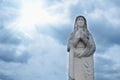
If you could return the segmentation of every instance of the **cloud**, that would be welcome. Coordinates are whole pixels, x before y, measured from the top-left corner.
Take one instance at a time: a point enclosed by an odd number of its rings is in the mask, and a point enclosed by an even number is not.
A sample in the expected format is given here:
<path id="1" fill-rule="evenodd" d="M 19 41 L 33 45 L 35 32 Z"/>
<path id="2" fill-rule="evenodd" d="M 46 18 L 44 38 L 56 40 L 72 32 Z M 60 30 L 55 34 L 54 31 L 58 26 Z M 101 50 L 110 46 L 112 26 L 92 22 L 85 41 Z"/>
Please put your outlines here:
<path id="1" fill-rule="evenodd" d="M 119 42 L 120 38 L 118 37 L 119 35 L 119 29 L 120 29 L 119 25 L 115 23 L 115 25 L 112 24 L 114 23 L 110 23 L 106 18 L 102 16 L 101 16 L 97 19 L 92 19 L 96 17 L 92 16 L 92 17 L 88 17 L 88 19 L 89 23 L 88 21 L 90 31 L 93 33 L 95 39 L 97 44 L 99 45 L 97 46 L 102 46 L 103 48 L 103 49 L 107 47 L 109 47 L 115 44 L 120 44 L 120 40 Z M 107 15 L 106 13 L 105 17 L 106 15 Z"/>
<path id="2" fill-rule="evenodd" d="M 119 59 L 119 50 L 120 46 L 118 45 L 113 45 L 112 47 L 108 48 L 105 52 L 95 53 L 95 76 L 96 80 L 104 79 L 105 80 L 111 80 L 116 79 L 114 80 L 119 80 L 120 71 L 119 66 L 120 68 Z"/>
<path id="3" fill-rule="evenodd" d="M 115 6 L 119 7 L 120 5 L 118 4 L 120 1 L 119 0 L 115 0 L 110 2 Z"/>
<path id="4" fill-rule="evenodd" d="M 3 77 L 7 79 L 7 77 L 11 79 L 18 80 L 51 80 L 55 79 L 57 80 L 59 79 L 66 80 L 68 76 L 67 73 L 67 63 L 68 65 L 67 58 L 68 54 L 66 54 L 66 45 L 69 35 L 73 28 L 75 16 L 81 15 L 85 16 L 88 22 L 88 27 L 94 38 L 96 43 L 97 49 L 96 53 L 95 54 L 95 79 L 98 80 L 119 80 L 119 66 L 120 68 L 118 55 L 119 49 L 120 40 L 119 35 L 120 16 L 119 15 L 119 5 L 115 5 L 117 4 L 117 0 L 113 1 L 107 1 L 101 0 L 93 1 L 95 0 L 90 1 L 86 0 L 83 1 L 79 0 L 64 0 L 66 1 L 60 0 L 54 0 L 50 1 L 46 0 L 40 0 L 42 1 L 37 0 L 15 1 L 17 0 L 7 1 L 9 0 L 4 1 L 2 0 L 0 7 L 1 8 L 0 15 L 0 22 L 2 22 L 0 26 L 2 26 L 0 30 L 1 34 L 0 35 L 0 72 L 4 73 Z M 112 78 L 110 77 L 113 76 Z"/>
<path id="5" fill-rule="evenodd" d="M 7 26 L 9 26 L 8 23 L 9 25 L 12 21 L 16 20 L 15 19 L 19 14 L 18 15 L 18 10 L 20 6 L 18 3 L 19 3 L 19 1 L 17 2 L 14 0 L 11 1 L 7 0 L 1 0 L 0 3 L 0 28 Z"/>
<path id="6" fill-rule="evenodd" d="M 29 44 L 28 43 L 29 42 L 26 36 L 25 36 L 21 33 L 17 32 L 13 29 L 11 28 L 11 24 L 14 24 L 14 22 L 17 18 L 19 14 L 20 4 L 22 2 L 13 0 L 12 1 L 6 0 L 1 0 L 0 5 L 0 23 L 1 21 L 0 26 L 0 34 L 1 32 L 0 37 L 0 60 L 7 62 L 15 62 L 26 63 L 28 59 L 29 56 L 27 50 L 24 48 L 22 47 L 24 47 Z M 27 42 L 26 41 L 27 39 Z"/>
<path id="7" fill-rule="evenodd" d="M 1 34 L 0 35 L 0 60 L 2 60 L 6 62 L 17 62 L 26 63 L 29 57 L 28 52 L 25 47 L 28 43 L 24 41 L 28 40 L 27 41 L 29 40 L 26 38 L 23 37 L 25 36 L 22 36 L 16 33 L 9 29 L 3 28 L 1 30 L 0 28 L 0 33 L 3 33 Z"/>
<path id="8" fill-rule="evenodd" d="M 9 76 L 5 75 L 2 73 L 0 73 L 0 80 L 14 80 Z"/>
<path id="9" fill-rule="evenodd" d="M 20 44 L 21 40 L 19 37 L 14 34 L 15 33 L 10 30 L 11 29 L 2 28 L 4 29 L 0 29 L 0 33 L 3 33 L 1 34 L 0 35 L 0 43 L 3 44 L 12 44 L 16 45 Z"/>
<path id="10" fill-rule="evenodd" d="M 59 79 L 62 80 L 60 79 L 66 80 L 67 78 L 67 56 L 66 47 L 58 43 L 56 40 L 49 36 L 41 35 L 40 36 L 36 36 L 36 37 L 32 43 L 28 47 L 30 53 L 32 57 L 31 57 L 27 63 L 28 64 L 11 63 L 0 62 L 0 64 L 5 65 L 3 66 L 0 66 L 0 71 L 5 72 L 4 74 L 9 73 L 9 77 L 10 76 L 15 80 L 31 80 L 29 79 L 33 80 L 35 79 L 36 80 L 50 80 L 57 79 L 55 80 Z M 7 67 L 8 65 L 10 66 L 8 67 Z M 5 66 L 6 66 L 5 68 L 4 66 Z"/>
<path id="11" fill-rule="evenodd" d="M 62 6 L 64 4 L 58 3 L 54 5 L 50 5 L 49 7 L 45 5 L 45 1 L 41 0 L 43 1 L 36 1 L 32 2 L 28 1 L 24 1 L 22 5 L 24 6 L 20 9 L 20 13 L 21 13 L 19 18 L 18 18 L 16 23 L 23 28 L 26 26 L 26 27 L 38 25 L 37 24 L 43 25 L 41 27 L 46 25 L 57 24 L 65 24 L 70 21 L 67 20 L 69 20 L 64 10 Z M 65 20 L 64 21 L 63 23 L 62 20 L 64 19 L 67 19 Z M 31 12 L 32 10 L 32 14 Z"/>
<path id="12" fill-rule="evenodd" d="M 0 45 L 0 53 L 1 51 L 0 56 L 0 60 L 2 60 L 6 62 L 15 62 L 26 63 L 29 57 L 29 56 L 28 52 L 23 49 L 19 49 L 18 46 L 6 45 Z M 21 47 L 20 46 L 20 48 L 21 48 Z"/>
<path id="13" fill-rule="evenodd" d="M 48 35 L 52 37 L 57 40 L 60 44 L 66 45 L 67 43 L 68 37 L 70 34 L 72 30 L 71 25 L 61 25 L 59 26 L 58 24 L 58 27 L 54 26 L 53 26 L 49 28 L 42 28 L 42 29 L 39 27 L 37 27 L 37 31 L 39 34 L 43 34 L 48 36 Z"/>

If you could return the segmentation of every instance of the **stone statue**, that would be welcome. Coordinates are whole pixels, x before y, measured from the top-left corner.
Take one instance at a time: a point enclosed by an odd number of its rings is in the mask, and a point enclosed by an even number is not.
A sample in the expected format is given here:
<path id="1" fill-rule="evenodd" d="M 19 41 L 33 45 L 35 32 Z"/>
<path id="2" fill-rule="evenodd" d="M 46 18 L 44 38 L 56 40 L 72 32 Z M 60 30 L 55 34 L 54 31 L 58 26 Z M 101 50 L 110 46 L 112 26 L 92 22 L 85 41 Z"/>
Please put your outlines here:
<path id="1" fill-rule="evenodd" d="M 75 21 L 74 30 L 71 34 L 69 39 L 68 41 L 67 50 L 69 53 L 69 80 L 94 80 L 94 72 L 93 57 L 93 53 L 94 53 L 96 48 L 95 45 L 92 35 L 90 33 L 87 28 L 87 23 L 85 17 L 81 16 L 78 16 Z"/>

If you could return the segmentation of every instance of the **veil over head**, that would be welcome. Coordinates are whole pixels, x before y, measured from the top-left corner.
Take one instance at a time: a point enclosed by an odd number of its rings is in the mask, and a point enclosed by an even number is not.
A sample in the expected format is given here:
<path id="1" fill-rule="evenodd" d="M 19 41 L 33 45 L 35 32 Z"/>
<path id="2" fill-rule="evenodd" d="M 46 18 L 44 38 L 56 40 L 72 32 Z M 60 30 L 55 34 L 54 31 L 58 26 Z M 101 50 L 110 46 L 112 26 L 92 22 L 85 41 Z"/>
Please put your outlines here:
<path id="1" fill-rule="evenodd" d="M 78 18 L 82 17 L 84 20 L 84 28 L 87 29 L 87 22 L 85 17 L 83 16 L 77 16 L 75 20 L 74 29 L 75 30 L 79 29 L 78 28 L 77 22 Z"/>

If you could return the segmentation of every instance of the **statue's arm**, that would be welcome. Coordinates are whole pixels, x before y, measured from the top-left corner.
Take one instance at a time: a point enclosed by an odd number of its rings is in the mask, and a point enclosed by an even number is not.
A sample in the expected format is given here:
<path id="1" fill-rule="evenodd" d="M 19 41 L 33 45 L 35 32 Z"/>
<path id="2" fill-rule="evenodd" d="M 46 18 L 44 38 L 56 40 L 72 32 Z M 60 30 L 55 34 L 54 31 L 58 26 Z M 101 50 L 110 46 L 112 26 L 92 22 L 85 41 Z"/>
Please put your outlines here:
<path id="1" fill-rule="evenodd" d="M 90 56 L 91 55 L 95 52 L 96 48 L 94 40 L 92 36 L 91 37 L 90 43 L 91 45 L 89 47 L 89 52 L 87 52 L 86 56 Z"/>
<path id="2" fill-rule="evenodd" d="M 72 46 L 73 49 L 75 46 L 76 46 L 80 39 L 80 36 L 79 38 L 80 35 L 75 35 L 75 32 L 72 32 L 68 41 L 67 50 L 69 52 Z"/>
<path id="3" fill-rule="evenodd" d="M 82 56 L 86 57 L 91 55 L 95 52 L 96 48 L 95 43 L 91 35 L 90 34 L 89 40 L 87 44 L 85 50 L 84 48 L 83 52 L 78 55 L 78 57 L 84 57 Z"/>
<path id="4" fill-rule="evenodd" d="M 67 47 L 67 52 L 70 52 L 70 49 L 72 45 L 73 36 L 73 32 L 72 32 L 68 40 Z"/>
<path id="5" fill-rule="evenodd" d="M 86 46 L 88 42 L 89 37 L 88 39 L 87 35 L 85 36 L 86 35 L 82 35 L 80 38 Z"/>
<path id="6" fill-rule="evenodd" d="M 72 42 L 72 45 L 75 49 L 75 47 L 78 43 L 80 40 L 84 40 L 82 39 L 83 37 L 83 33 L 78 30 L 76 31 L 74 31 L 74 36 L 73 34 L 74 38 Z"/>

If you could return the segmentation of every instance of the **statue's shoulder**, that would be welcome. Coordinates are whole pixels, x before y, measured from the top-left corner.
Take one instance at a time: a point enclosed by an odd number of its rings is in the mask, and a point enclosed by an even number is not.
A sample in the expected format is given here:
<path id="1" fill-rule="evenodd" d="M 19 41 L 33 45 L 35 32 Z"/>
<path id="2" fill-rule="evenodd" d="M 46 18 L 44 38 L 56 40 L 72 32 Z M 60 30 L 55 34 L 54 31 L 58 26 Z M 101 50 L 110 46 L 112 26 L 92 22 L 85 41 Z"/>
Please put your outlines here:
<path id="1" fill-rule="evenodd" d="M 74 34 L 74 32 L 72 32 L 71 31 L 70 36 L 73 36 Z"/>
<path id="2" fill-rule="evenodd" d="M 92 34 L 89 32 L 88 31 L 89 38 L 92 38 Z"/>

